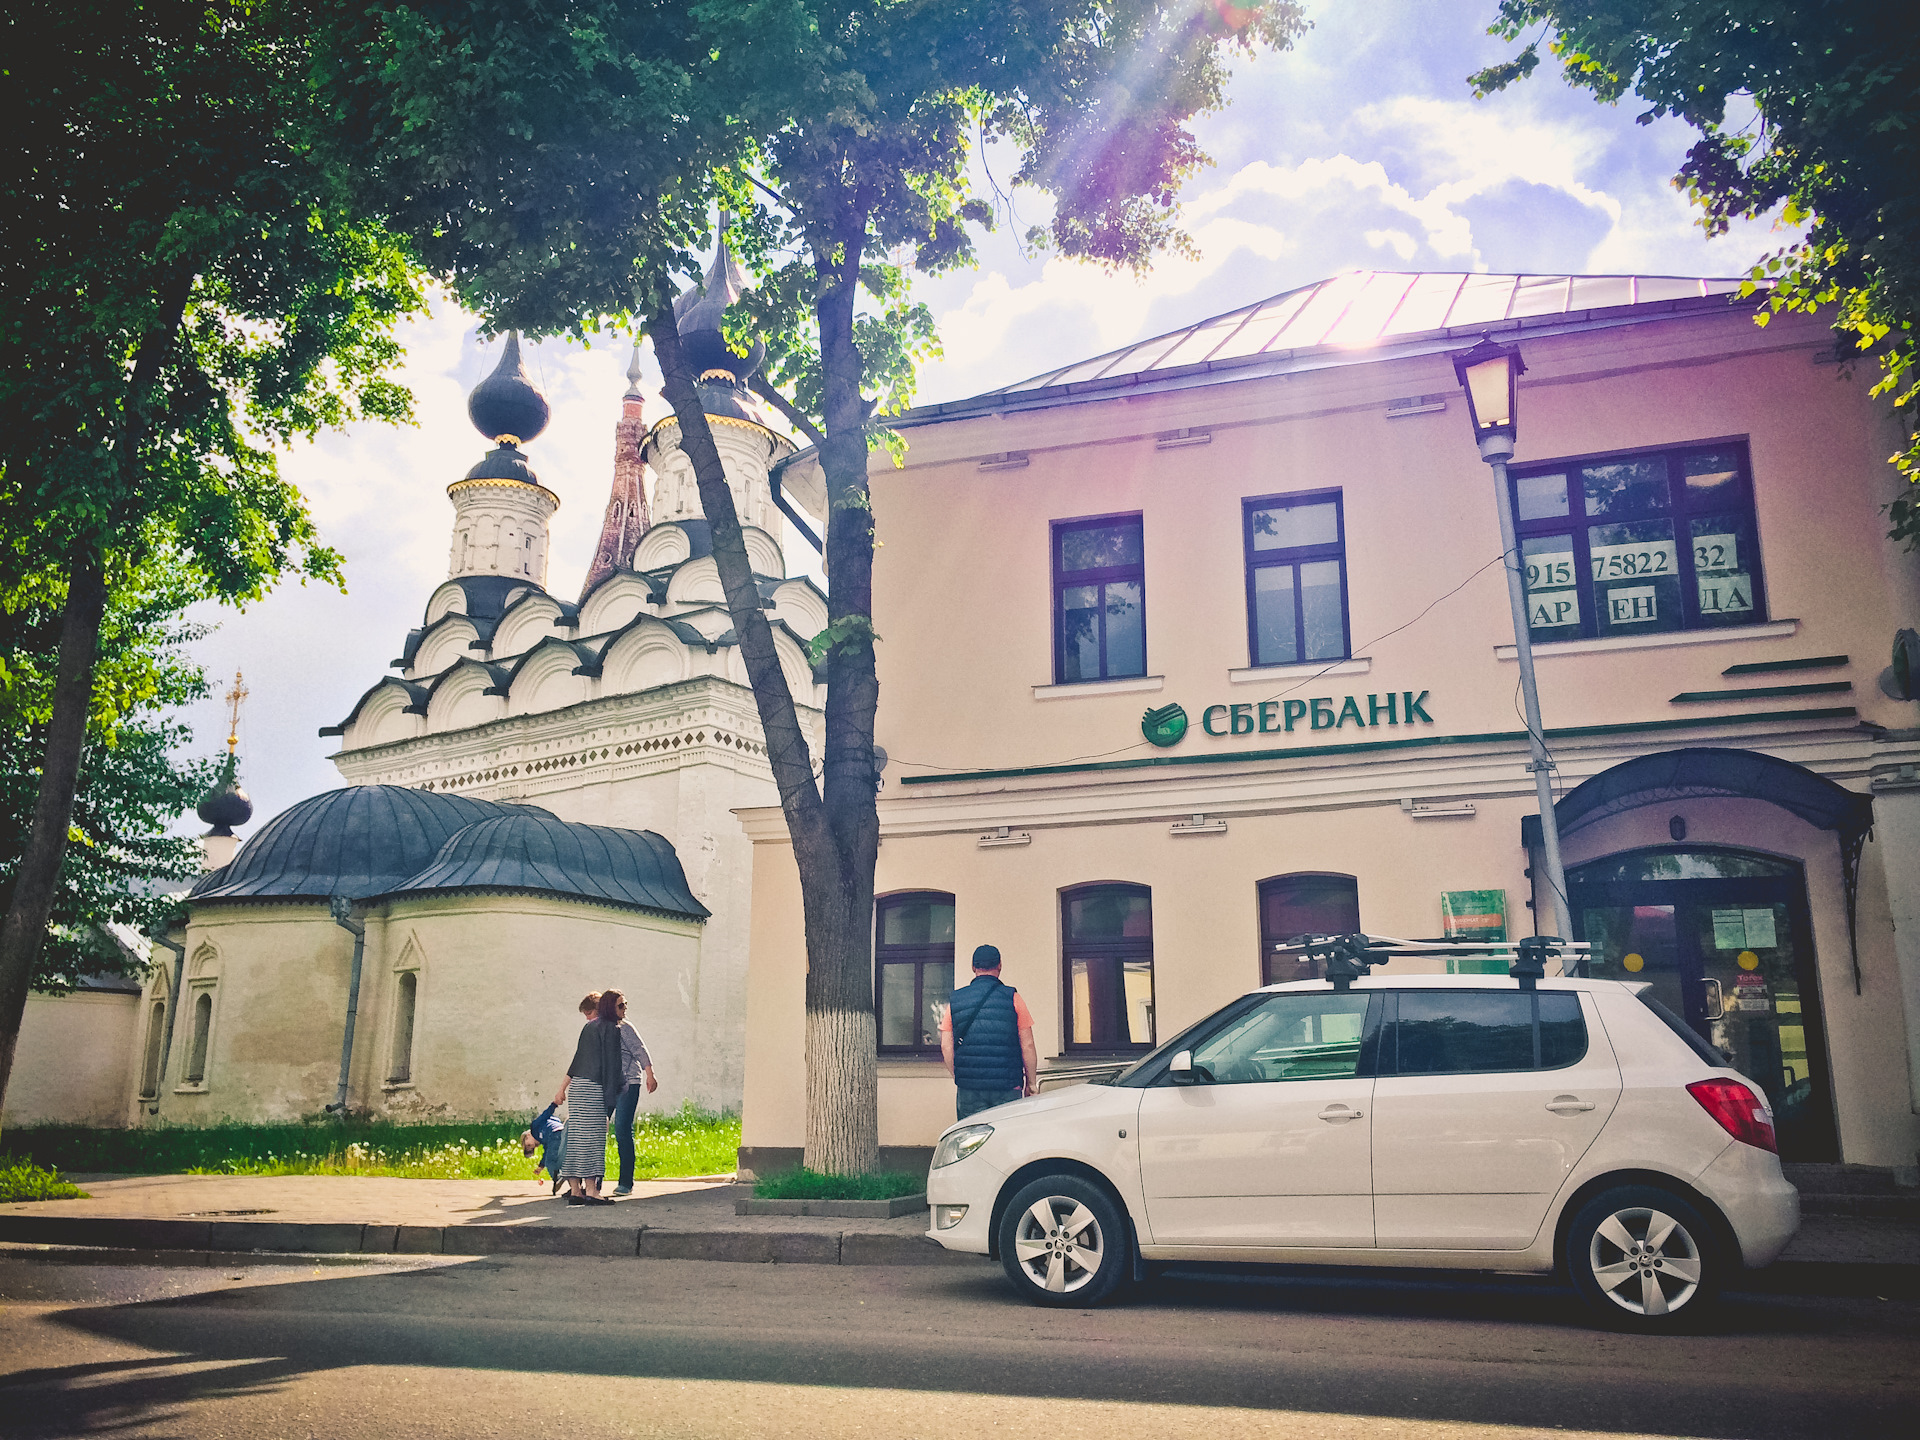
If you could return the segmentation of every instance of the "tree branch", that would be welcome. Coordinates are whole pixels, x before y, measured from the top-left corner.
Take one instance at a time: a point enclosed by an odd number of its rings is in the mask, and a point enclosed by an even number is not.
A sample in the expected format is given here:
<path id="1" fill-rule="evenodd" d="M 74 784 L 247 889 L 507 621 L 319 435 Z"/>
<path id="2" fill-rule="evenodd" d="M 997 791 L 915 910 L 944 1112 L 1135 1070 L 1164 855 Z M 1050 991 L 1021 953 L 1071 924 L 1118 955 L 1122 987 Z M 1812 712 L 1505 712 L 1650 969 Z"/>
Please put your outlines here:
<path id="1" fill-rule="evenodd" d="M 762 373 L 756 372 L 749 381 L 751 389 L 774 405 L 793 425 L 808 437 L 816 448 L 827 444 L 825 434 L 814 425 L 811 419 L 772 385 Z"/>

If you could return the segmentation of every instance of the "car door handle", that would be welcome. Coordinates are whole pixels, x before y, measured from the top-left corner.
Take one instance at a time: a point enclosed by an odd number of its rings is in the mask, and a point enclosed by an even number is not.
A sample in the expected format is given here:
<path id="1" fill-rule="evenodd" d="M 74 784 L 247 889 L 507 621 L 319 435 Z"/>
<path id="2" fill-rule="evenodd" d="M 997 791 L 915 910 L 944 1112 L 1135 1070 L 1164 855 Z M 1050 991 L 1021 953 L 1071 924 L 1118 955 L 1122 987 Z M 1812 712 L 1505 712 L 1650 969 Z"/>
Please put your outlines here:
<path id="1" fill-rule="evenodd" d="M 1343 1121 L 1353 1119 L 1363 1118 L 1364 1112 L 1358 1109 L 1351 1109 L 1343 1105 L 1331 1105 L 1319 1113 L 1319 1118 L 1325 1121 Z"/>
<path id="2" fill-rule="evenodd" d="M 1597 1107 L 1594 1102 L 1586 1102 L 1570 1095 L 1562 1095 L 1548 1102 L 1544 1108 L 1559 1114 L 1568 1114 L 1590 1111 Z"/>

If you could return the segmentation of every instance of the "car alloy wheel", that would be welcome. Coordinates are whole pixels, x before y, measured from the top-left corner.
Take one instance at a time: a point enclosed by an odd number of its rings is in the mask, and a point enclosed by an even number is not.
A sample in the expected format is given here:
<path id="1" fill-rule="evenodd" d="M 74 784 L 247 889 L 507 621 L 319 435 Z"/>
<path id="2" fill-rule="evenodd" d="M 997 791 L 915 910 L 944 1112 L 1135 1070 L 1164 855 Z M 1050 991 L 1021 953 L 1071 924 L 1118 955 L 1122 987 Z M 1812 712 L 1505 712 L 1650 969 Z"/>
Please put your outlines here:
<path id="1" fill-rule="evenodd" d="M 999 1224 L 999 1251 L 1007 1274 L 1030 1300 L 1049 1305 L 1093 1305 L 1113 1293 L 1130 1268 L 1130 1241 L 1121 1212 L 1101 1186 L 1075 1174 L 1039 1178 L 1011 1198 Z"/>
<path id="2" fill-rule="evenodd" d="M 1589 1262 L 1595 1279 L 1611 1301 L 1635 1316 L 1658 1317 L 1680 1310 L 1697 1294 L 1704 1267 L 1698 1246 L 1689 1231 L 1677 1219 L 1656 1208 L 1630 1207 L 1608 1216 L 1596 1229 L 1589 1245 Z"/>
<path id="3" fill-rule="evenodd" d="M 1571 1280 L 1587 1302 L 1604 1318 L 1620 1328 L 1649 1331 L 1671 1329 L 1705 1309 L 1718 1288 L 1721 1276 L 1719 1241 L 1698 1209 L 1677 1194 L 1651 1186 L 1624 1186 L 1595 1196 L 1582 1207 L 1567 1233 L 1565 1258 Z"/>

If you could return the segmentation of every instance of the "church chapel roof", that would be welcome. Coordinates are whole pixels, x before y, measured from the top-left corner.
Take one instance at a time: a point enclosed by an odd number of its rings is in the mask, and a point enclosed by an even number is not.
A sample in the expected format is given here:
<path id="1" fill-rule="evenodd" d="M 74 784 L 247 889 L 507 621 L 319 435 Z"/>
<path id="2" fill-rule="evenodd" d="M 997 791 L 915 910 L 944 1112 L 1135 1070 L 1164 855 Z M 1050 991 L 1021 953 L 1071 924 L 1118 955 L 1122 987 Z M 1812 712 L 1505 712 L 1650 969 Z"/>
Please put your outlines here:
<path id="1" fill-rule="evenodd" d="M 488 801 L 397 786 L 369 785 L 330 790 L 291 806 L 258 831 L 226 867 L 205 877 L 188 892 L 188 901 L 294 898 L 323 899 L 335 894 L 359 898 L 392 889 L 428 865 L 453 833 L 477 821 L 509 812 L 506 807 Z"/>
<path id="2" fill-rule="evenodd" d="M 331 790 L 290 807 L 245 844 L 229 865 L 205 877 L 187 895 L 188 902 L 386 897 L 479 890 L 536 893 L 704 920 L 710 913 L 691 893 L 672 844 L 653 832 L 564 822 L 539 807 L 493 802 L 399 786 L 365 785 Z"/>
<path id="3" fill-rule="evenodd" d="M 699 920 L 711 913 L 692 895 L 673 846 L 656 833 L 560 821 L 546 812 L 529 809 L 480 821 L 451 836 L 432 864 L 387 894 L 397 896 L 458 890 L 502 890 L 590 900 L 615 906 L 659 912 Z"/>

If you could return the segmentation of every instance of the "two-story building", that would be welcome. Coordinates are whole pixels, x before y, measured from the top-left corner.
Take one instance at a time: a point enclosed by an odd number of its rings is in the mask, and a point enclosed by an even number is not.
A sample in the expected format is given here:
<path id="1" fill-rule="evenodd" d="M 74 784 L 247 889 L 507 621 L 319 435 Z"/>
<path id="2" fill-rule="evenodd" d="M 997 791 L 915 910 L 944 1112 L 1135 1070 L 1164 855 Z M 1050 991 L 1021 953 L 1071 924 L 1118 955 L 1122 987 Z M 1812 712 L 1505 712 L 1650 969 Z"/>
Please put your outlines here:
<path id="1" fill-rule="evenodd" d="M 953 1089 L 938 1056 L 938 1010 L 975 944 L 995 943 L 1034 1016 L 1043 1065 L 1066 1072 L 1139 1054 L 1248 988 L 1313 973 L 1283 942 L 1306 931 L 1507 938 L 1552 929 L 1495 503 L 1514 509 L 1576 937 L 1592 943 L 1591 974 L 1643 980 L 1768 1091 L 1788 1158 L 1910 1165 L 1920 1142 L 1920 709 L 1884 674 L 1897 629 L 1920 623 L 1920 564 L 1884 539 L 1898 430 L 1866 364 L 1841 364 L 1823 322 L 1784 314 L 1763 328 L 1734 280 L 1353 272 L 1013 386 L 906 416 L 908 463 L 873 472 L 884 788 L 875 939 L 882 1147 L 905 1163 L 953 1118 Z M 742 811 L 755 850 L 743 1163 L 762 1170 L 796 1158 L 804 1134 L 803 936 L 797 875 L 778 810 Z M 1504 496 L 1479 458 L 1450 360 L 1485 334 L 1521 349 L 1518 450 Z"/>

